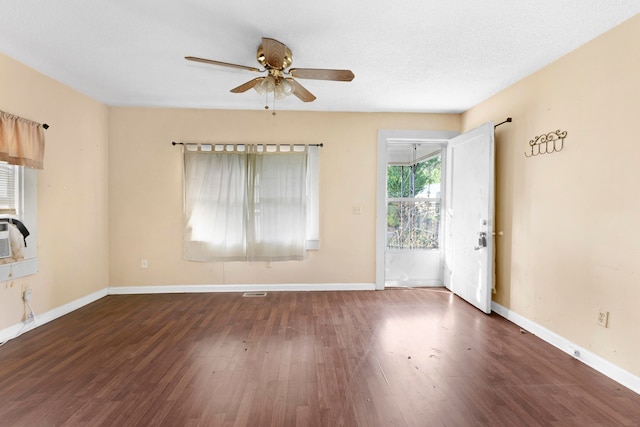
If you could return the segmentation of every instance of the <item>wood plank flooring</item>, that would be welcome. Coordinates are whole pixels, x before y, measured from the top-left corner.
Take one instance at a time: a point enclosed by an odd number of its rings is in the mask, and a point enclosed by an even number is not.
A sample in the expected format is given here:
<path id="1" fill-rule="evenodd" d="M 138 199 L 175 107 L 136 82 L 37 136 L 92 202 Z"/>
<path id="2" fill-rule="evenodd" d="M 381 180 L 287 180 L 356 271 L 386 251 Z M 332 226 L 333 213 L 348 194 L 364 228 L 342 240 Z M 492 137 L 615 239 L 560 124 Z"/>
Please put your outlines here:
<path id="1" fill-rule="evenodd" d="M 241 294 L 176 294 L 109 296 L 0 346 L 0 426 L 640 426 L 640 397 L 495 314 L 488 317 L 443 289 L 400 289 L 374 292 L 271 292 L 264 298 L 243 298 Z"/>

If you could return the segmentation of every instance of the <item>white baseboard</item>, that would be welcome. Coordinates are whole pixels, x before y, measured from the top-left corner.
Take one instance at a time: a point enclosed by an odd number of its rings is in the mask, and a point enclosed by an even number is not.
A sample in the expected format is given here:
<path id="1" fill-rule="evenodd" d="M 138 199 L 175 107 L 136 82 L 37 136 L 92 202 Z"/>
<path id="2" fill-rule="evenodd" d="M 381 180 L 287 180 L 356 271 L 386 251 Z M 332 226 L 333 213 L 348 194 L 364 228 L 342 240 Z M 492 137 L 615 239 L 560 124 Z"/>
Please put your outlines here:
<path id="1" fill-rule="evenodd" d="M 597 371 L 639 394 L 640 394 L 640 378 L 603 358 L 577 345 L 565 338 L 522 316 L 506 308 L 495 302 L 492 302 L 492 310 L 503 317 L 554 346 L 584 363 Z"/>
<path id="2" fill-rule="evenodd" d="M 405 288 L 430 287 L 443 287 L 443 280 L 413 280 L 409 282 L 400 280 L 385 280 L 385 287 L 392 288 Z"/>
<path id="3" fill-rule="evenodd" d="M 375 290 L 375 283 L 324 283 L 320 284 L 256 284 L 202 285 L 178 285 L 156 286 L 136 286 L 112 287 L 108 288 L 109 295 L 140 294 L 177 293 L 203 293 L 226 292 L 246 292 L 269 291 L 273 292 L 280 291 L 362 291 Z"/>
<path id="4" fill-rule="evenodd" d="M 0 343 L 4 343 L 38 326 L 37 324 L 29 324 L 25 321 L 6 328 L 0 331 Z"/>
<path id="5" fill-rule="evenodd" d="M 17 324 L 2 330 L 0 330 L 0 342 L 4 342 L 16 338 L 19 334 L 23 334 L 30 330 L 38 327 L 91 303 L 108 295 L 108 289 L 106 288 L 80 298 L 41 314 L 37 314 L 35 324 L 27 324 L 23 322 Z"/>

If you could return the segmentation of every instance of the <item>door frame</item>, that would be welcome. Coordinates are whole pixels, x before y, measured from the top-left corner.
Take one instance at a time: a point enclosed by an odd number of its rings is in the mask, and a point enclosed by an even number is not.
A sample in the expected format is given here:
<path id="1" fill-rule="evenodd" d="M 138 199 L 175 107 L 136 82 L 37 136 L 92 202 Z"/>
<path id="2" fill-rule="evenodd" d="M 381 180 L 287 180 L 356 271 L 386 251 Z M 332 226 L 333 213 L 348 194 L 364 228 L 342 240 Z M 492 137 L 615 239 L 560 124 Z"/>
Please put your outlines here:
<path id="1" fill-rule="evenodd" d="M 416 130 L 392 130 L 380 129 L 378 133 L 377 156 L 377 180 L 376 203 L 376 260 L 375 264 L 376 274 L 375 290 L 383 290 L 385 287 L 385 264 L 387 217 L 387 144 L 391 141 L 404 142 L 408 143 L 415 142 L 438 142 L 447 141 L 461 134 L 460 132 L 450 131 Z M 441 191 L 444 196 L 445 192 L 444 187 Z M 445 159 L 442 160 L 443 164 L 445 164 Z"/>

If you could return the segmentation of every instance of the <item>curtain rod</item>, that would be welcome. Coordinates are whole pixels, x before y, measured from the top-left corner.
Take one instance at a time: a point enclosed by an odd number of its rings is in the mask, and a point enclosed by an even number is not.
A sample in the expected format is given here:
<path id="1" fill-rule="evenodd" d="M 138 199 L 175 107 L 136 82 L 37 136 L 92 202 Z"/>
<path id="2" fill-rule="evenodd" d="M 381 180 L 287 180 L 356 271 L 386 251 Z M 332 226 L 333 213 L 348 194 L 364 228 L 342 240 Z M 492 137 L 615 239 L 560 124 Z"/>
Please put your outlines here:
<path id="1" fill-rule="evenodd" d="M 501 125 L 505 123 L 511 123 L 513 118 L 509 117 L 507 119 L 502 122 L 495 125 L 494 128 L 494 129 Z"/>
<path id="2" fill-rule="evenodd" d="M 41 123 L 39 123 L 25 118 L 0 110 L 0 113 L 8 114 L 8 115 L 33 123 L 37 125 L 42 125 L 42 126 L 45 130 L 49 128 L 50 126 L 46 123 L 39 124 Z"/>
<path id="3" fill-rule="evenodd" d="M 295 144 L 280 144 L 281 145 L 303 145 L 319 147 L 324 147 L 323 143 L 317 144 L 299 144 L 293 143 Z M 270 143 L 247 144 L 245 143 L 239 143 L 237 144 L 246 145 L 278 145 L 278 144 Z M 185 143 L 172 141 L 172 146 L 179 145 L 186 145 Z M 221 144 L 224 145 L 229 144 L 231 143 L 205 143 L 203 144 L 212 145 L 217 145 Z"/>

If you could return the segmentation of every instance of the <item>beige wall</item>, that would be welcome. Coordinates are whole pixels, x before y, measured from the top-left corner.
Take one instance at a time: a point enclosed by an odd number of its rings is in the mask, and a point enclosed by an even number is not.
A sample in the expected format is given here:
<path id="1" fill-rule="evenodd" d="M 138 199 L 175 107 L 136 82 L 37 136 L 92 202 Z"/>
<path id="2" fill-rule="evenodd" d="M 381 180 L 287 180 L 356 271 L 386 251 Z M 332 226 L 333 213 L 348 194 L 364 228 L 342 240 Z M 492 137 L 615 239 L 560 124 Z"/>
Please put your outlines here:
<path id="1" fill-rule="evenodd" d="M 44 170 L 38 172 L 38 251 L 40 262 L 40 272 L 27 278 L 0 283 L 0 330 L 21 322 L 25 313 L 21 297 L 21 288 L 26 285 L 32 289 L 31 304 L 38 315 L 108 286 L 108 269 L 107 176 L 108 108 L 5 56 L 0 54 L 0 110 L 43 123 L 48 123 L 51 127 L 45 131 L 45 147 Z"/>
<path id="2" fill-rule="evenodd" d="M 500 121 L 513 116 L 513 123 L 500 126 L 496 132 L 497 228 L 504 231 L 504 236 L 497 239 L 497 302 L 635 374 L 640 376 L 640 309 L 640 189 L 640 144 L 637 127 L 640 116 L 640 51 L 637 46 L 640 35 L 640 15 L 625 23 L 468 111 L 463 116 L 464 128 L 469 129 L 489 119 Z M 536 136 L 556 129 L 567 130 L 565 150 L 555 154 L 525 158 L 529 140 Z M 595 324 L 597 307 L 610 311 L 610 326 L 606 329 Z"/>
<path id="3" fill-rule="evenodd" d="M 279 112 L 275 117 L 264 111 L 195 110 L 134 108 L 110 108 L 110 282 L 112 286 L 179 285 L 208 284 L 240 284 L 375 283 L 375 214 L 377 129 L 431 129 L 460 130 L 460 115 Z M 198 263 L 182 261 L 182 149 L 171 145 L 171 141 L 270 143 L 277 142 L 324 143 L 320 153 L 320 217 L 321 249 L 300 262 L 256 263 Z M 353 205 L 363 205 L 363 215 L 353 215 Z M 148 259 L 148 269 L 140 269 L 141 259 Z"/>

